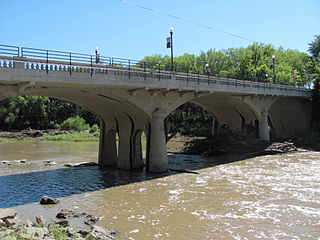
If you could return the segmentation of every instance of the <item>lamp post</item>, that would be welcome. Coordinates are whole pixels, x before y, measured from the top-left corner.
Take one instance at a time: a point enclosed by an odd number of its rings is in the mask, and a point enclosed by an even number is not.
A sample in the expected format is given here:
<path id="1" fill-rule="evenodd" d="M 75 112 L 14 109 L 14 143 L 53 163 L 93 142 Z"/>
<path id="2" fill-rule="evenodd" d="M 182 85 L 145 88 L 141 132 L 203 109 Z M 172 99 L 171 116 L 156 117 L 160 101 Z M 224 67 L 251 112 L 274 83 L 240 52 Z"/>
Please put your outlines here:
<path id="1" fill-rule="evenodd" d="M 99 52 L 99 48 L 97 47 L 95 48 L 96 60 L 96 64 L 100 62 L 100 58 L 99 54 L 98 50 Z"/>
<path id="2" fill-rule="evenodd" d="M 276 81 L 276 77 L 275 64 L 275 55 L 272 55 L 272 61 L 273 75 L 273 82 L 275 85 Z"/>
<path id="3" fill-rule="evenodd" d="M 170 29 L 170 40 L 171 54 L 171 71 L 173 72 L 174 67 L 173 64 L 173 30 L 174 30 L 172 26 Z"/>

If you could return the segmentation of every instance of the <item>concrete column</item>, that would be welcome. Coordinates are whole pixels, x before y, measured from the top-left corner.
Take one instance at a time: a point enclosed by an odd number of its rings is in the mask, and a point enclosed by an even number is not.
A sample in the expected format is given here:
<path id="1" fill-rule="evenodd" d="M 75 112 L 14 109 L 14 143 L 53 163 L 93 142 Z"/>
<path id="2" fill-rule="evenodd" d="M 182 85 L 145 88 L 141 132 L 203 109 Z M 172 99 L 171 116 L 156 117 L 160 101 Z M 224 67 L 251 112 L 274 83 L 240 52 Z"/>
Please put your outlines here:
<path id="1" fill-rule="evenodd" d="M 132 165 L 131 160 L 132 162 L 131 150 L 132 146 L 131 137 L 131 133 L 132 125 L 129 119 L 121 118 L 122 119 L 118 119 L 119 125 L 119 144 L 118 151 L 119 149 L 118 156 L 118 168 L 128 170 L 132 169 Z"/>
<path id="2" fill-rule="evenodd" d="M 269 127 L 268 124 L 268 112 L 266 111 L 262 111 L 260 120 L 259 125 L 259 139 L 262 140 L 266 141 L 270 141 Z"/>
<path id="3" fill-rule="evenodd" d="M 101 120 L 100 123 L 100 133 L 99 154 L 99 166 L 101 167 L 116 166 L 117 164 L 117 155 L 116 136 L 116 131 L 114 130 L 110 130 L 106 133 L 105 124 L 103 120 Z"/>
<path id="4" fill-rule="evenodd" d="M 156 109 L 152 114 L 151 125 L 150 148 L 149 171 L 152 172 L 166 172 L 168 169 L 168 162 L 166 148 L 166 141 L 164 127 L 164 123 L 165 113 L 164 111 L 160 109 Z"/>
<path id="5" fill-rule="evenodd" d="M 138 169 L 143 167 L 144 165 L 142 157 L 142 153 L 141 136 L 142 132 L 143 131 L 139 130 L 134 134 L 133 143 L 133 155 L 132 168 L 134 169 Z"/>

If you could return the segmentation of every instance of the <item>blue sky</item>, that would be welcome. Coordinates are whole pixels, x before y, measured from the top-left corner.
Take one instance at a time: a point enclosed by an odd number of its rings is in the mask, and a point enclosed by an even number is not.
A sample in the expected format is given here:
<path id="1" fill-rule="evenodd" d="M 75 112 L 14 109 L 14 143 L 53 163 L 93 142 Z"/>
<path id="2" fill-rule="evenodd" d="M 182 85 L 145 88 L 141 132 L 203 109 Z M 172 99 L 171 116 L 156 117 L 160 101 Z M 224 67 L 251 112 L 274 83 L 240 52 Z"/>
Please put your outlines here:
<path id="1" fill-rule="evenodd" d="M 52 1 L 46 0 L 1 0 L 0 7 L 0 44 L 6 44 L 20 46 L 93 54 L 96 46 L 98 46 L 102 55 L 108 56 L 138 59 L 155 54 L 170 55 L 169 49 L 166 49 L 166 39 L 169 35 L 169 28 L 174 26 L 174 55 L 180 55 L 187 53 L 198 54 L 202 51 L 213 49 L 217 50 L 234 47 L 245 47 L 252 43 L 249 41 L 193 24 L 188 22 L 193 22 L 241 36 L 256 41 L 301 51 L 307 52 L 308 45 L 316 34 L 320 34 L 320 0 L 190 0 L 59 0 Z M 170 14 L 186 20 L 182 21 L 165 15 Z M 147 7 L 157 11 L 149 11 L 136 5 Z"/>

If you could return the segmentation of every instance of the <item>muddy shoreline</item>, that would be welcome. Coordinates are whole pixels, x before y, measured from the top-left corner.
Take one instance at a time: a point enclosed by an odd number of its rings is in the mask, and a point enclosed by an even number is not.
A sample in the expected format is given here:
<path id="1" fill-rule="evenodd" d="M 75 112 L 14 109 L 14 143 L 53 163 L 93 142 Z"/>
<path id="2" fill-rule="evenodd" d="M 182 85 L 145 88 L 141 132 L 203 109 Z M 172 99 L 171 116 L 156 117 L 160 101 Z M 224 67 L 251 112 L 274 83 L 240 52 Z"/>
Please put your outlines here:
<path id="1" fill-rule="evenodd" d="M 14 138 L 36 138 L 41 137 L 45 134 L 54 135 L 65 134 L 69 134 L 70 132 L 63 130 L 52 129 L 42 130 L 28 129 L 24 129 L 26 130 L 16 131 L 0 131 L 0 138 L 9 138 L 7 139 Z"/>

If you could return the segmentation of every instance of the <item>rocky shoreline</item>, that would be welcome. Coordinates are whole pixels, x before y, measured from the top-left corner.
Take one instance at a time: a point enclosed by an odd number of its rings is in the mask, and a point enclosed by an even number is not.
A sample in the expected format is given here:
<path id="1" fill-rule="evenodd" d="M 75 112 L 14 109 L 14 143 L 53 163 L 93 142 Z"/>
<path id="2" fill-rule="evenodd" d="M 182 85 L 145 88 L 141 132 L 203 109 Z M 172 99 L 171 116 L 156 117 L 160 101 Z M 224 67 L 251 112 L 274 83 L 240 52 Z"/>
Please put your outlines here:
<path id="1" fill-rule="evenodd" d="M 62 209 L 56 216 L 56 219 L 50 222 L 46 223 L 40 215 L 33 221 L 17 217 L 17 212 L 11 209 L 0 209 L 0 239 L 14 239 L 25 240 L 30 239 L 35 240 L 46 239 L 44 240 L 63 239 L 67 240 L 75 239 L 98 240 L 115 240 L 115 237 L 118 232 L 110 229 L 95 225 L 100 219 L 99 218 L 84 212 L 77 212 L 73 210 Z M 72 219 L 76 219 L 79 221 L 83 221 L 84 226 L 80 228 L 72 226 Z"/>

